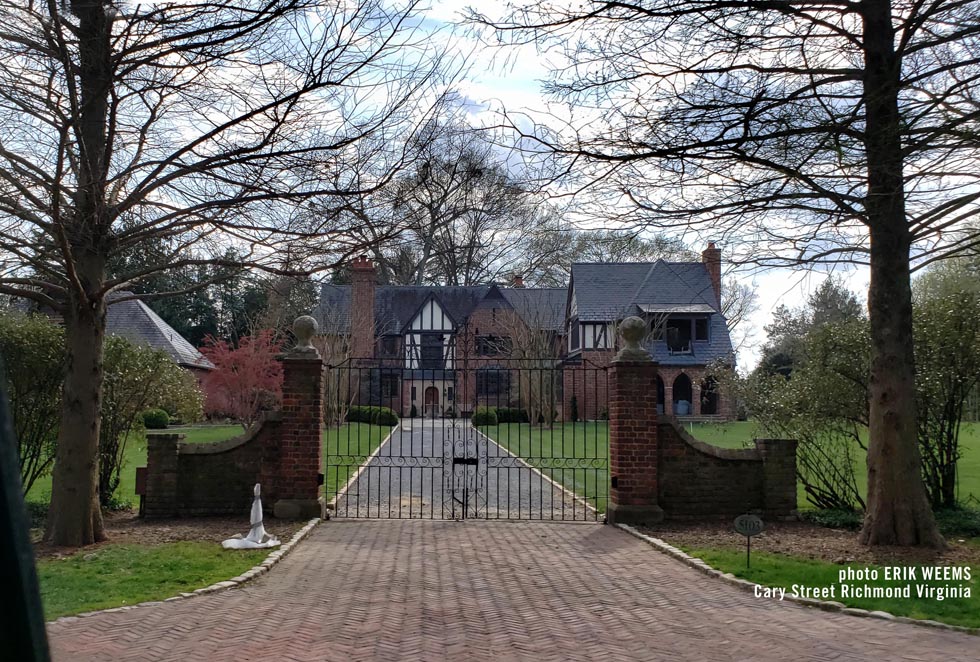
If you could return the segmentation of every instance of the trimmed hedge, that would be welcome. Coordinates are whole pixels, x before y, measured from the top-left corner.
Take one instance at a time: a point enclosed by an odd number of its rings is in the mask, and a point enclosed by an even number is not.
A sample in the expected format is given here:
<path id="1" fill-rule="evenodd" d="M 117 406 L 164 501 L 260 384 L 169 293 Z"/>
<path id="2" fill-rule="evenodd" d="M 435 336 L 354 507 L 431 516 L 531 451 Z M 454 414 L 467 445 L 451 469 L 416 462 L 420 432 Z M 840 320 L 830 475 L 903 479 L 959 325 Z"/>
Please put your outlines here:
<path id="1" fill-rule="evenodd" d="M 391 408 L 379 406 L 351 406 L 348 411 L 346 418 L 347 422 L 359 422 L 380 425 L 392 426 L 397 425 L 399 421 L 399 417 Z"/>
<path id="2" fill-rule="evenodd" d="M 473 414 L 472 419 L 472 424 L 475 426 L 491 426 L 499 424 L 496 409 L 488 407 L 478 407 Z"/>
<path id="3" fill-rule="evenodd" d="M 165 410 L 157 408 L 153 408 L 143 411 L 142 417 L 145 428 L 151 430 L 166 429 L 170 423 L 170 416 Z"/>
<path id="4" fill-rule="evenodd" d="M 529 419 L 527 411 L 523 409 L 515 408 L 496 408 L 497 419 L 498 423 L 528 423 Z"/>

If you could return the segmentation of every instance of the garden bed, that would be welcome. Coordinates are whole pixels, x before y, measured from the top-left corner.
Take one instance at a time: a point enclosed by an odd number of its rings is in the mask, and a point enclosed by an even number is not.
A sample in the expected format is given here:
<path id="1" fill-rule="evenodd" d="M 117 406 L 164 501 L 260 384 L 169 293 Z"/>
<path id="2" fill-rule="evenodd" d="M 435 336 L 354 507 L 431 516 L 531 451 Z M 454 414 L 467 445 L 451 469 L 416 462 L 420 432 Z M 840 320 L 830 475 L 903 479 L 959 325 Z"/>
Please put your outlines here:
<path id="1" fill-rule="evenodd" d="M 246 534 L 249 529 L 249 513 L 244 509 L 241 517 L 203 517 L 145 520 L 138 517 L 135 510 L 105 513 L 104 521 L 109 540 L 85 547 L 84 552 L 88 553 L 106 546 L 123 545 L 155 545 L 179 542 L 210 542 L 217 545 L 236 534 Z M 265 524 L 269 532 L 285 542 L 307 522 L 266 518 Z M 40 541 L 42 530 L 31 531 L 36 542 L 35 555 L 38 559 L 71 555 L 78 552 L 77 548 L 54 547 Z"/>
<path id="2" fill-rule="evenodd" d="M 935 564 L 968 564 L 980 568 L 980 539 L 947 536 L 948 550 L 942 551 L 916 548 L 886 547 L 870 548 L 859 544 L 857 531 L 828 528 L 805 522 L 767 522 L 765 531 L 752 539 L 752 550 L 787 555 L 799 558 L 837 563 L 884 564 L 889 563 L 912 564 L 926 563 Z M 745 551 L 745 538 L 734 531 L 732 523 L 727 521 L 700 523 L 669 523 L 640 529 L 643 533 L 660 539 L 682 549 L 728 549 Z"/>

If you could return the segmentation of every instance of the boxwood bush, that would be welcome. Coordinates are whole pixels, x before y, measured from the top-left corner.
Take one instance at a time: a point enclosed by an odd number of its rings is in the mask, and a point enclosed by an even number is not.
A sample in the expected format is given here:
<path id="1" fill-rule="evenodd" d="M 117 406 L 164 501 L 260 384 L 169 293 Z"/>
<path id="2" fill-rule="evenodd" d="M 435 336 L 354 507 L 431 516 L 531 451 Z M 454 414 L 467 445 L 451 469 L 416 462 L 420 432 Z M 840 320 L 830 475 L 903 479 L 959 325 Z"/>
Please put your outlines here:
<path id="1" fill-rule="evenodd" d="M 391 408 L 378 406 L 351 406 L 347 413 L 346 420 L 349 422 L 358 422 L 382 425 L 393 426 L 398 424 L 399 417 Z"/>
<path id="2" fill-rule="evenodd" d="M 473 414 L 472 419 L 472 424 L 475 426 L 490 426 L 498 424 L 497 409 L 490 407 L 478 407 Z"/>
<path id="3" fill-rule="evenodd" d="M 526 410 L 518 408 L 496 408 L 497 422 L 500 423 L 526 423 L 530 421 Z"/>
<path id="4" fill-rule="evenodd" d="M 156 408 L 146 409 L 142 414 L 142 417 L 145 428 L 149 430 L 166 429 L 170 422 L 170 417 L 168 413 L 162 409 Z"/>

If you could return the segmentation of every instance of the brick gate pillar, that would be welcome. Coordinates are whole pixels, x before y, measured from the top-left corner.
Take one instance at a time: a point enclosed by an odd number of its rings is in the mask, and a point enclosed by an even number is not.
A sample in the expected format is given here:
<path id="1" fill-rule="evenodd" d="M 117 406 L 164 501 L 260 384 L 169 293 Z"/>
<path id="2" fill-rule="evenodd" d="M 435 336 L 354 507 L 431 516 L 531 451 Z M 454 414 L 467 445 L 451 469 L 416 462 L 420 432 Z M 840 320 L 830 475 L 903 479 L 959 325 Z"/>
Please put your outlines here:
<path id="1" fill-rule="evenodd" d="M 657 374 L 657 365 L 639 343 L 646 332 L 646 325 L 641 318 L 629 317 L 619 325 L 625 346 L 612 361 L 609 373 L 609 410 L 610 502 L 607 508 L 607 520 L 612 523 L 638 523 L 657 522 L 663 520 L 663 511 L 658 504 Z"/>
<path id="2" fill-rule="evenodd" d="M 279 474 L 277 478 L 278 498 L 273 507 L 276 518 L 305 519 L 322 516 L 322 504 L 319 498 L 319 475 L 321 464 L 322 396 L 323 364 L 321 357 L 310 341 L 317 328 L 316 322 L 312 317 L 302 316 L 294 322 L 293 328 L 298 345 L 280 357 L 283 367 L 283 390 L 279 445 Z"/>

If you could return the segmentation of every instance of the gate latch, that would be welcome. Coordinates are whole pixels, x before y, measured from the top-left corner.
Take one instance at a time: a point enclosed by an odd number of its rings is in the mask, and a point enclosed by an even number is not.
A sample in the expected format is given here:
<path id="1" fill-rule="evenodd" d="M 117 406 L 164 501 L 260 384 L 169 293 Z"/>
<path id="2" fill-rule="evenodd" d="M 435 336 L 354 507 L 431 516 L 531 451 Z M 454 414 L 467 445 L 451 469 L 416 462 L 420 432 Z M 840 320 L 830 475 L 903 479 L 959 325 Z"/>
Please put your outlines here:
<path id="1" fill-rule="evenodd" d="M 453 464 L 454 466 L 459 464 L 464 465 L 478 465 L 478 458 L 472 457 L 453 457 Z"/>

